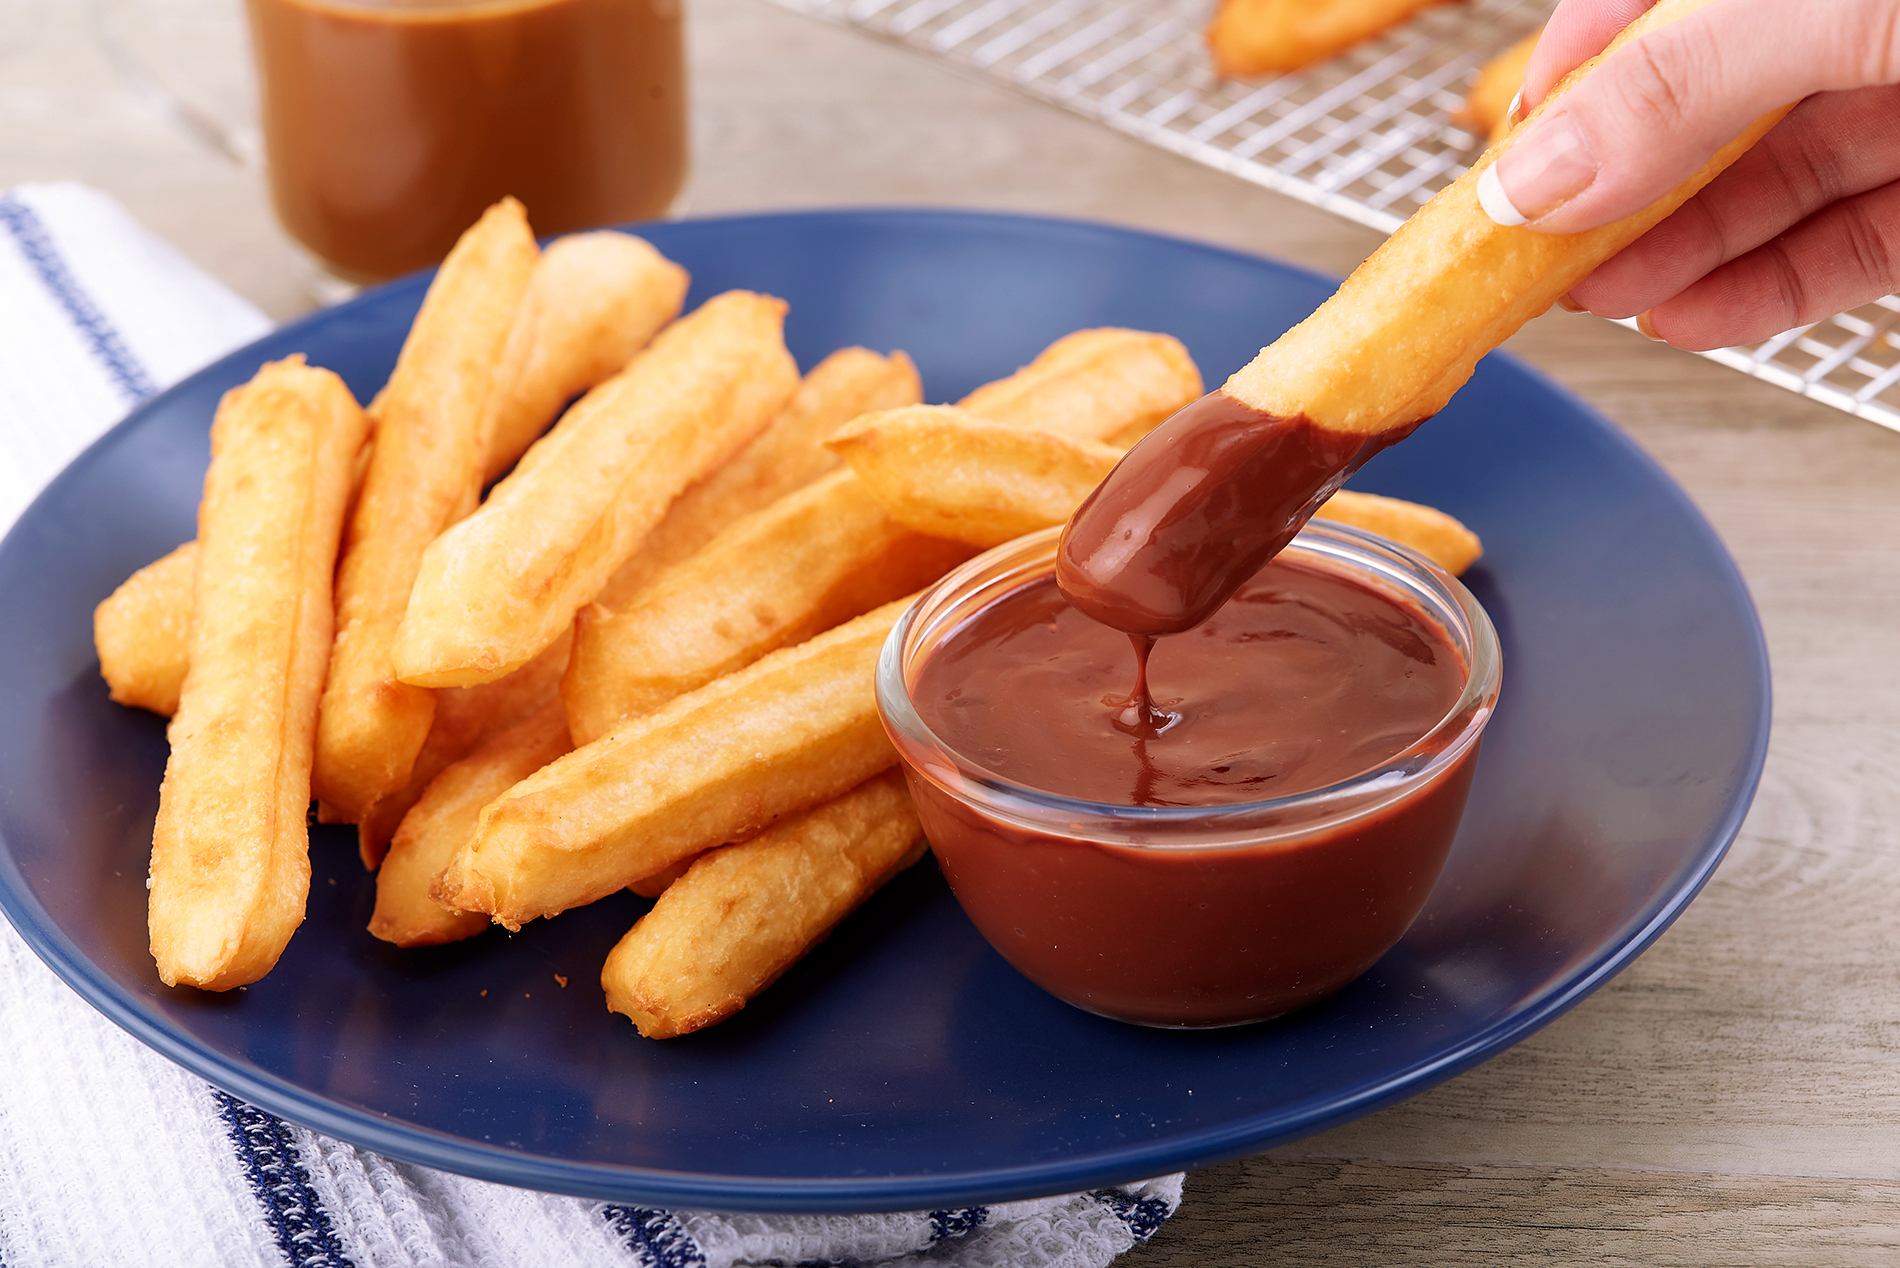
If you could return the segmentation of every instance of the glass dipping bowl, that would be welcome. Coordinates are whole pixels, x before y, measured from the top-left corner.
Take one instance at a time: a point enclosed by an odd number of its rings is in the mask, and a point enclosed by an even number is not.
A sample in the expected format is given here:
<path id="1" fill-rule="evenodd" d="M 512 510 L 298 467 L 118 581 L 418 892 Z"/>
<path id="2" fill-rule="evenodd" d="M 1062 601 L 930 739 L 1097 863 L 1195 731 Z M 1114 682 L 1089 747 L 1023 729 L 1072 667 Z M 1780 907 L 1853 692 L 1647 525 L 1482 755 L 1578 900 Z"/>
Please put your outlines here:
<path id="1" fill-rule="evenodd" d="M 1485 725 L 1494 712 L 1501 672 L 1497 634 L 1481 606 L 1460 582 L 1421 556 L 1360 529 L 1315 520 L 1287 548 L 1282 557 L 1351 578 L 1434 621 L 1468 670 L 1464 690 L 1444 717 L 1416 742 L 1376 768 L 1330 786 L 1271 800 L 1204 807 L 1142 807 L 1078 800 L 1004 780 L 948 746 L 924 725 L 909 694 L 923 661 L 989 603 L 1053 570 L 1059 530 L 1035 533 L 986 552 L 948 575 L 905 612 L 883 647 L 876 673 L 877 700 L 941 869 L 969 918 L 1002 956 L 1045 990 L 1085 1010 L 1124 1021 L 1163 1027 L 1214 1027 L 1263 1021 L 1317 1001 L 1360 976 L 1400 939 L 1424 905 L 1456 835 Z"/>

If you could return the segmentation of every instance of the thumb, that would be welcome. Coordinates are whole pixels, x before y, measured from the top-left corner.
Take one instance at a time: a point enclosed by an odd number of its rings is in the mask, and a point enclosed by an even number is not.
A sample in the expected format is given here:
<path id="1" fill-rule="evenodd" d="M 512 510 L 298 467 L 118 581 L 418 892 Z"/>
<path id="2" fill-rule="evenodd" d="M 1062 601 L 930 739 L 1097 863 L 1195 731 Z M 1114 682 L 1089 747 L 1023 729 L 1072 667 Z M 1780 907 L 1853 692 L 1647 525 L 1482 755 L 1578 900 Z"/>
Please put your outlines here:
<path id="1" fill-rule="evenodd" d="M 1620 32 L 1654 5 L 1655 0 L 1561 0 L 1539 36 L 1523 77 L 1523 105 L 1531 108 L 1540 103 L 1562 77 L 1588 59 L 1601 53 Z"/>
<path id="2" fill-rule="evenodd" d="M 1893 83 L 1900 68 L 1900 7 L 1884 0 L 1715 0 L 1616 49 L 1524 125 L 1488 174 L 1486 210 L 1503 223 L 1529 223 L 1536 231 L 1579 233 L 1636 213 L 1687 179 L 1752 121 L 1769 111 L 1817 91 Z"/>

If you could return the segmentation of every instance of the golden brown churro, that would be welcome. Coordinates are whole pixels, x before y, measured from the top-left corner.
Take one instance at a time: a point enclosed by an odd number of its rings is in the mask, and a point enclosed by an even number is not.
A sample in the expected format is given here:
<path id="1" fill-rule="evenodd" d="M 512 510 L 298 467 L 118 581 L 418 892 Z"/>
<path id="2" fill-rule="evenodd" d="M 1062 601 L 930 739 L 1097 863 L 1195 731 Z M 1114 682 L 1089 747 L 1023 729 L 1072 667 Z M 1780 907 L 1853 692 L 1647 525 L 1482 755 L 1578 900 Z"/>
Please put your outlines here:
<path id="1" fill-rule="evenodd" d="M 307 814 L 318 702 L 332 643 L 331 582 L 355 458 L 368 429 L 363 413 L 339 378 L 294 358 L 264 366 L 250 383 L 225 395 L 212 426 L 212 457 L 199 514 L 198 557 L 188 670 L 168 733 L 171 749 L 153 833 L 149 917 L 151 948 L 162 981 L 220 991 L 255 981 L 272 967 L 303 917 L 309 879 Z"/>
<path id="2" fill-rule="evenodd" d="M 484 743 L 438 773 L 401 821 L 376 877 L 376 903 L 368 929 L 374 936 L 401 946 L 440 944 L 472 937 L 491 924 L 488 915 L 447 909 L 430 896 L 434 877 L 473 836 L 482 807 L 572 749 L 559 697 L 550 693 L 539 710 L 508 728 L 490 736 Z"/>
<path id="3" fill-rule="evenodd" d="M 691 557 L 729 525 L 804 486 L 838 466 L 838 459 L 820 444 L 837 427 L 862 413 L 921 401 L 921 383 L 912 361 L 901 351 L 885 357 L 866 349 L 852 346 L 830 354 L 806 374 L 793 398 L 756 437 L 725 463 L 684 491 L 636 552 L 621 564 L 603 587 L 595 600 L 610 611 L 621 611 L 663 571 Z"/>
<path id="4" fill-rule="evenodd" d="M 1527 65 L 1542 33 L 1541 29 L 1527 36 L 1485 64 L 1460 109 L 1450 116 L 1453 120 L 1494 141 L 1502 137 L 1515 122 L 1507 117 L 1522 86 Z"/>
<path id="5" fill-rule="evenodd" d="M 439 270 L 399 356 L 394 373 L 373 407 L 375 436 L 346 536 L 336 582 L 337 632 L 320 715 L 315 781 L 317 794 L 334 816 L 353 821 L 374 801 L 406 784 L 429 730 L 435 704 L 430 691 L 398 681 L 391 652 L 425 549 L 440 532 L 473 509 L 480 492 L 483 413 L 502 348 L 538 253 L 521 206 L 510 198 L 490 209 L 463 237 Z"/>
<path id="6" fill-rule="evenodd" d="M 114 701 L 169 716 L 175 713 L 189 662 L 189 642 L 198 547 L 194 539 L 134 573 L 94 610 L 94 639 L 102 673 Z"/>
<path id="7" fill-rule="evenodd" d="M 366 867 L 378 867 L 397 828 L 433 780 L 447 767 L 462 760 L 500 732 L 515 726 L 559 698 L 559 682 L 568 662 L 571 638 L 563 636 L 525 665 L 496 681 L 465 688 L 446 688 L 438 691 L 432 727 L 404 786 L 376 799 L 359 816 L 357 826 L 359 853 Z"/>
<path id="8" fill-rule="evenodd" d="M 1221 76 L 1242 77 L 1294 71 L 1331 57 L 1406 20 L 1419 10 L 1443 0 L 1223 0 L 1205 35 L 1217 71 Z"/>
<path id="9" fill-rule="evenodd" d="M 679 313 L 688 285 L 687 271 L 668 260 L 643 239 L 611 230 L 562 237 L 551 244 L 536 264 L 508 334 L 482 419 L 484 483 L 504 473 L 549 425 L 570 398 L 616 374 L 653 335 Z"/>
<path id="10" fill-rule="evenodd" d="M 1113 446 L 993 423 L 951 406 L 919 406 L 866 415 L 830 440 L 891 517 L 918 531 L 986 548 L 1065 521 L 1122 457 L 1124 450 Z M 1322 505 L 1315 515 L 1363 527 L 1417 551 L 1455 574 L 1467 569 L 1483 553 L 1478 537 L 1453 517 L 1435 508 L 1384 496 L 1341 490 Z"/>
<path id="11" fill-rule="evenodd" d="M 581 745 L 602 737 L 626 718 L 639 716 L 688 691 L 928 584 L 973 552 L 961 544 L 921 535 L 894 521 L 850 471 L 836 471 L 730 526 L 701 551 L 661 575 L 623 612 L 584 608 L 576 623 L 574 653 L 561 687 L 574 740 Z"/>
<path id="12" fill-rule="evenodd" d="M 1495 222 L 1480 204 L 1479 187 L 1497 158 L 1526 133 L 1520 127 L 1400 227 L 1320 308 L 1229 378 L 1223 388 L 1177 414 L 1131 452 L 1073 517 L 1063 535 L 1056 571 L 1063 594 L 1082 612 L 1131 633 L 1155 635 L 1183 631 L 1206 618 L 1286 543 L 1347 474 L 1439 411 L 1472 374 L 1478 360 L 1608 259 L 1682 204 L 1779 121 L 1785 107 L 1756 120 L 1694 176 L 1644 210 L 1598 229 L 1564 236 Z M 1712 0 L 1664 0 L 1625 30 L 1602 56 L 1610 57 L 1658 26 L 1693 12 Z M 1537 108 L 1540 114 L 1600 63 L 1601 57 L 1576 70 Z"/>
<path id="13" fill-rule="evenodd" d="M 1264 350 L 1226 382 L 1226 394 L 1278 418 L 1303 416 L 1331 431 L 1370 434 L 1406 427 L 1434 415 L 1469 378 L 1478 360 L 1608 259 L 1690 198 L 1779 121 L 1786 108 L 1765 115 L 1723 148 L 1699 171 L 1642 212 L 1580 234 L 1547 234 L 1494 223 L 1478 204 L 1477 185 L 1484 172 L 1513 143 L 1508 139 L 1403 224 L 1316 312 Z M 1569 74 L 1536 109 L 1535 119 L 1602 61 L 1644 34 L 1699 8 L 1712 0 L 1663 0 L 1632 24 L 1600 55 Z"/>
<path id="14" fill-rule="evenodd" d="M 668 1038 L 686 1034 L 730 1017 L 778 977 L 876 889 L 923 855 L 922 829 L 901 776 L 893 770 L 744 842 L 703 853 L 610 952 L 601 976 L 610 1010 L 627 1015 L 646 1038 Z"/>
<path id="15" fill-rule="evenodd" d="M 432 891 L 438 901 L 458 909 L 484 911 L 511 928 L 604 896 L 712 847 L 751 836 L 774 821 L 835 797 L 896 763 L 896 754 L 878 719 L 871 674 L 882 642 L 910 600 L 904 598 L 793 647 L 783 649 L 646 714 L 539 770 L 484 808 L 474 838 L 453 857 Z"/>
<path id="16" fill-rule="evenodd" d="M 793 395 L 800 379 L 782 340 L 783 301 L 737 290 L 714 298 L 663 332 L 618 375 L 587 394 L 526 455 L 477 512 L 440 535 L 423 554 L 391 656 L 398 678 L 413 687 L 467 686 L 496 679 L 523 664 L 559 637 L 612 573 L 655 526 L 680 492 L 747 443 Z"/>

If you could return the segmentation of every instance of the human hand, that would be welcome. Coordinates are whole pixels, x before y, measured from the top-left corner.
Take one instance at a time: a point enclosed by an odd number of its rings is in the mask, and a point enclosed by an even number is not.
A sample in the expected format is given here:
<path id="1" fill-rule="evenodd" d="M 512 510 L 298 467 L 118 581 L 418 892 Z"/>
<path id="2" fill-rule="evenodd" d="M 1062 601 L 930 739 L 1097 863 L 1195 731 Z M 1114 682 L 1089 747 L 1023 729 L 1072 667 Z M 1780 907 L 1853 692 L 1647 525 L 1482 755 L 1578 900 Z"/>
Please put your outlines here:
<path id="1" fill-rule="evenodd" d="M 1496 165 L 1497 185 L 1535 231 L 1581 232 L 1634 213 L 1685 179 L 1752 120 L 1792 100 L 1802 103 L 1752 149 L 1682 207 L 1572 290 L 1569 306 L 1614 318 L 1636 316 L 1647 334 L 1695 351 L 1753 342 L 1853 307 L 1892 291 L 1900 277 L 1900 0 L 1717 0 L 1661 28 L 1609 59 L 1525 128 Z M 1526 72 L 1523 103 L 1534 108 L 1565 73 L 1596 53 L 1655 0 L 1561 0 Z"/>

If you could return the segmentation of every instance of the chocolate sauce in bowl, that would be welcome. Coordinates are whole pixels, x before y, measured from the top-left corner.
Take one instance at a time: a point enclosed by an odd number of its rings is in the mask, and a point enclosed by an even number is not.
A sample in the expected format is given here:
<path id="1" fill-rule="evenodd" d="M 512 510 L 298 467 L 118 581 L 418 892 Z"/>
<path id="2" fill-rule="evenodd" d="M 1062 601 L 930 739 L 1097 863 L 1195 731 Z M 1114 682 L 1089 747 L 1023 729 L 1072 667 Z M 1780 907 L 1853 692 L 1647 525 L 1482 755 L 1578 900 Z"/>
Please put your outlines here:
<path id="1" fill-rule="evenodd" d="M 1217 391 L 1178 413 L 1128 454 L 1063 529 L 1050 572 L 1033 569 L 942 630 L 906 673 L 905 696 L 921 727 L 891 726 L 928 839 L 959 902 L 992 946 L 1033 981 L 1077 1006 L 1127 1021 L 1166 1026 L 1223 1026 L 1267 1019 L 1322 998 L 1360 975 L 1400 938 L 1424 904 L 1450 847 L 1471 781 L 1476 735 L 1496 695 L 1494 660 L 1484 701 L 1466 702 L 1474 676 L 1452 626 L 1356 556 L 1282 550 L 1347 475 L 1411 428 L 1358 436 L 1264 413 Z M 1422 765 L 1396 761 L 1430 737 L 1449 739 Z M 1228 841 L 1191 840 L 1194 823 L 1222 824 Z"/>
<path id="2" fill-rule="evenodd" d="M 1108 626 L 1132 634 L 1175 634 L 1200 624 L 1293 538 L 1322 502 L 1371 456 L 1410 433 L 1411 426 L 1367 435 L 1329 430 L 1303 417 L 1280 419 L 1216 390 L 1178 412 L 1133 448 L 1076 512 L 1063 532 L 1055 571 L 1062 592 L 1077 609 Z"/>
<path id="3" fill-rule="evenodd" d="M 1128 639 L 1073 608 L 1046 573 L 986 604 L 922 663 L 910 691 L 920 719 L 943 743 L 1006 781 L 1085 801 L 1132 806 L 1209 806 L 1266 800 L 1326 787 L 1376 768 L 1425 736 L 1453 709 L 1470 670 L 1438 624 L 1400 599 L 1326 567 L 1276 560 L 1248 579 L 1217 613 L 1191 632 L 1157 640 L 1135 695 L 1151 695 L 1145 706 L 1126 690 L 1137 669 Z"/>
<path id="4" fill-rule="evenodd" d="M 1495 695 L 1495 646 L 1478 637 L 1471 649 L 1482 658 L 1483 692 L 1470 693 L 1481 663 L 1468 656 L 1458 611 L 1393 583 L 1354 550 L 1302 550 L 1298 545 L 1257 572 L 1208 620 L 1188 632 L 1154 640 L 1148 670 L 1154 714 L 1130 719 L 1128 686 L 1135 674 L 1130 639 L 1068 605 L 1042 561 L 992 589 L 979 573 L 923 603 L 937 618 L 905 653 L 901 707 L 880 670 L 880 695 L 927 837 L 960 904 L 993 947 L 1033 981 L 1079 1007 L 1128 1021 L 1162 1026 L 1226 1026 L 1277 1016 L 1335 991 L 1366 970 L 1403 935 L 1425 901 L 1449 851 L 1471 780 L 1476 741 Z M 966 609 L 958 595 L 983 595 Z"/>

